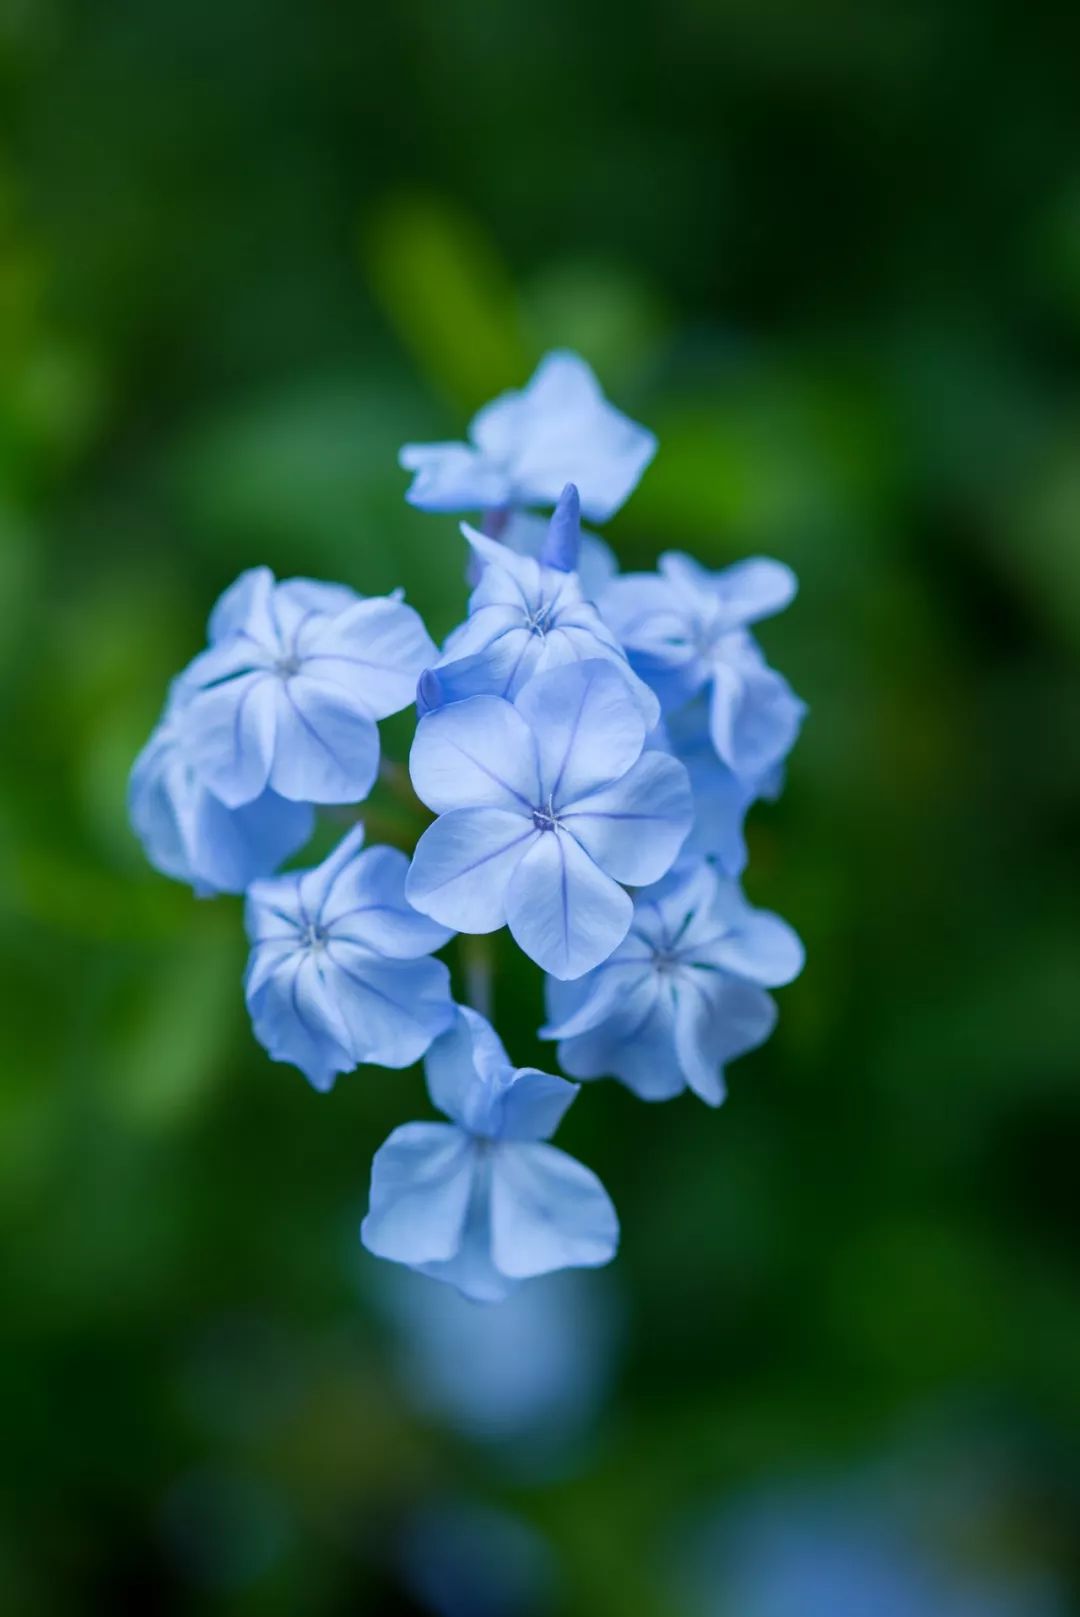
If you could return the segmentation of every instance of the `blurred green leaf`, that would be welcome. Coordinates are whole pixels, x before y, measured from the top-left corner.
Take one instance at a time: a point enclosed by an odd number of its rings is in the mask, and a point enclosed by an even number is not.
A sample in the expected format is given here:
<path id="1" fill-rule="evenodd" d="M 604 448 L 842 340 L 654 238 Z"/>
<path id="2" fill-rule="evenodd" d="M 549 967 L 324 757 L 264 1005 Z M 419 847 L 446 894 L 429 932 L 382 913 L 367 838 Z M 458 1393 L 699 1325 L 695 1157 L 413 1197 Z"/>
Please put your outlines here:
<path id="1" fill-rule="evenodd" d="M 361 261 L 376 296 L 419 369 L 464 414 L 471 414 L 494 393 L 523 383 L 536 356 L 525 338 L 517 293 L 495 245 L 478 222 L 446 200 L 430 195 L 394 195 L 365 220 L 361 235 Z"/>

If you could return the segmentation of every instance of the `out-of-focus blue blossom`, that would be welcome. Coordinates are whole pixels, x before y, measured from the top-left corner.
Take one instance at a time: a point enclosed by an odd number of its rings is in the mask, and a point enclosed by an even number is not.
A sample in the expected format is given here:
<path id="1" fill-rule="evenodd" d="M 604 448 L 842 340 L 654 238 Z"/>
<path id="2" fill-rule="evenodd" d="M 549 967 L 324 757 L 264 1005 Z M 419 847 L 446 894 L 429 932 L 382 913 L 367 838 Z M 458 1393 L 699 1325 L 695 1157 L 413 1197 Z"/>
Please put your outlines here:
<path id="1" fill-rule="evenodd" d="M 368 794 L 379 765 L 378 721 L 412 703 L 417 677 L 437 654 L 421 620 L 399 597 L 361 598 L 343 587 L 299 579 L 277 584 L 268 568 L 256 568 L 242 575 L 219 600 L 210 621 L 210 646 L 182 673 L 184 744 L 202 783 L 231 808 L 249 803 L 270 787 L 283 798 L 314 803 L 356 802 Z"/>
<path id="2" fill-rule="evenodd" d="M 676 710 L 703 690 L 709 691 L 709 731 L 718 756 L 742 781 L 756 783 L 786 757 L 796 739 L 806 708 L 782 676 L 769 667 L 747 626 L 782 610 L 795 596 L 798 583 L 790 569 L 774 560 L 750 559 L 713 574 L 685 555 L 672 552 L 661 556 L 658 574 L 621 574 L 606 587 L 598 605 L 640 674 L 657 693 L 666 712 Z"/>
<path id="3" fill-rule="evenodd" d="M 510 702 L 495 696 L 474 696 L 427 715 L 418 725 L 409 763 L 416 792 L 440 817 L 420 837 L 406 884 L 407 897 L 418 909 L 456 930 L 484 934 L 507 924 L 518 945 L 544 969 L 563 979 L 579 976 L 605 959 L 627 934 L 634 906 L 621 884 L 645 885 L 669 871 L 691 826 L 692 808 L 687 772 L 678 761 L 655 750 L 643 753 L 646 725 L 623 675 L 611 663 L 591 659 L 536 676 Z"/>
<path id="4" fill-rule="evenodd" d="M 406 497 L 413 505 L 432 512 L 459 512 L 554 505 L 566 483 L 573 482 L 580 491 L 582 510 L 589 521 L 606 522 L 631 494 L 657 447 L 654 435 L 615 409 L 605 399 L 591 368 L 578 356 L 558 350 L 547 355 L 524 390 L 506 392 L 476 414 L 469 428 L 470 442 L 404 446 L 399 455 L 401 467 L 416 474 Z"/>
<path id="5" fill-rule="evenodd" d="M 315 813 L 309 804 L 288 801 L 268 790 L 238 808 L 229 809 L 203 785 L 186 750 L 178 707 L 183 700 L 178 694 L 170 702 L 163 717 L 133 765 L 128 788 L 128 816 L 150 863 L 166 875 L 191 884 L 199 897 L 221 892 L 240 893 L 257 877 L 267 876 L 311 837 Z"/>
<path id="6" fill-rule="evenodd" d="M 650 688 L 633 672 L 622 649 L 593 605 L 584 598 L 576 570 L 580 541 L 576 490 L 569 486 L 549 523 L 539 560 L 522 556 L 464 524 L 462 529 L 483 569 L 470 599 L 467 620 L 448 637 L 441 657 L 420 682 L 420 701 L 426 711 L 474 695 L 489 694 L 512 698 L 534 677 L 553 668 L 593 658 L 612 662 L 627 681 L 650 729 L 659 720 L 659 703 Z"/>
<path id="7" fill-rule="evenodd" d="M 498 1309 L 479 1309 L 450 1287 L 429 1285 L 425 1278 L 401 1269 L 386 1270 L 375 1296 L 398 1333 L 392 1359 L 414 1404 L 475 1440 L 508 1448 L 504 1460 L 518 1472 L 549 1469 L 574 1444 L 599 1408 L 610 1385 L 620 1325 L 619 1299 L 609 1290 L 614 1277 L 565 1270 L 538 1278 L 507 1297 Z"/>
<path id="8" fill-rule="evenodd" d="M 904 1617 L 1064 1617 L 1058 1594 L 1043 1578 L 957 1564 L 932 1547 L 890 1497 L 875 1494 L 873 1477 L 857 1492 L 850 1488 L 802 1489 L 763 1495 L 722 1515 L 696 1551 L 690 1579 L 695 1608 L 708 1617 Z"/>
<path id="9" fill-rule="evenodd" d="M 567 1267 L 593 1267 L 610 1261 L 618 1244 L 618 1222 L 614 1207 L 595 1174 L 547 1142 L 578 1090 L 564 1079 L 529 1068 L 515 1069 L 491 1026 L 475 1012 L 462 1007 L 453 1026 L 429 1050 L 425 1064 L 430 1097 L 453 1123 L 411 1123 L 393 1130 L 373 1161 L 369 1209 L 360 1236 L 370 1252 L 448 1282 L 477 1301 L 498 1301 L 522 1280 Z"/>
<path id="10" fill-rule="evenodd" d="M 557 1564 L 550 1546 L 528 1523 L 503 1511 L 461 1499 L 429 1504 L 411 1516 L 399 1544 L 400 1569 L 408 1591 L 435 1617 L 546 1617 L 556 1600 Z"/>
<path id="11" fill-rule="evenodd" d="M 454 1018 L 447 966 L 428 956 L 451 936 L 447 930 L 410 907 L 404 894 L 407 859 L 401 851 L 383 846 L 362 850 L 363 828 L 357 825 L 319 867 L 253 883 L 249 890 L 245 918 L 252 949 L 245 980 L 245 993 L 256 1036 L 273 1058 L 297 1065 L 318 1090 L 330 1089 L 336 1075 L 365 1062 L 397 1069 L 413 1064 Z"/>
<path id="12" fill-rule="evenodd" d="M 776 1008 L 765 988 L 789 983 L 803 967 L 803 949 L 795 933 L 777 916 L 749 907 L 736 883 L 722 877 L 711 864 L 701 863 L 635 895 L 633 922 L 625 940 L 606 962 L 571 984 L 547 979 L 549 1022 L 540 1035 L 558 1040 L 559 1063 L 576 1078 L 618 1077 L 644 1100 L 667 1100 L 687 1086 L 712 1106 L 725 1099 L 724 1064 L 767 1040 L 776 1022 Z"/>

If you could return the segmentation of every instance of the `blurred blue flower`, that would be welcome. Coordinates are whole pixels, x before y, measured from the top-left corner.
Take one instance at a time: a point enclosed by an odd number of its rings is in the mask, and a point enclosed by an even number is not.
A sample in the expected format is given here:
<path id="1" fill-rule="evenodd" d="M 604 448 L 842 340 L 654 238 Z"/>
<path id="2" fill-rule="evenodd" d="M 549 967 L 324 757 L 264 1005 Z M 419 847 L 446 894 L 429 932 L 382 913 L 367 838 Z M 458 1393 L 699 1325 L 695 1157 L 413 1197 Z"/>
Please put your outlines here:
<path id="1" fill-rule="evenodd" d="M 718 1520 L 699 1546 L 690 1580 L 697 1597 L 693 1603 L 706 1617 L 751 1614 L 757 1617 L 1062 1617 L 1063 1609 L 1055 1589 L 1043 1577 L 960 1564 L 941 1554 L 871 1474 L 859 1489 L 836 1487 L 778 1490 L 743 1502 Z"/>
<path id="2" fill-rule="evenodd" d="M 620 1298 L 612 1290 L 614 1275 L 565 1270 L 542 1276 L 508 1296 L 498 1309 L 479 1309 L 450 1286 L 431 1286 L 425 1277 L 400 1268 L 381 1270 L 374 1298 L 395 1326 L 393 1362 L 415 1405 L 477 1441 L 504 1447 L 503 1461 L 517 1472 L 544 1470 L 581 1455 L 581 1436 L 610 1389 L 621 1324 Z"/>
<path id="3" fill-rule="evenodd" d="M 248 893 L 245 918 L 252 949 L 245 980 L 246 999 L 256 1035 L 273 1059 L 295 1063 L 318 1090 L 330 1089 L 336 1075 L 365 1062 L 402 1069 L 416 1061 L 453 1018 L 448 969 L 428 955 L 447 941 L 450 932 L 409 907 L 404 895 L 407 858 L 398 850 L 381 846 L 362 851 L 363 828 L 357 825 L 319 867 L 253 883 Z"/>
<path id="4" fill-rule="evenodd" d="M 437 654 L 419 616 L 397 596 L 362 599 L 346 588 L 299 579 L 277 584 L 268 568 L 257 568 L 243 574 L 220 599 L 210 620 L 210 646 L 183 672 L 185 747 L 202 782 L 230 808 L 249 803 L 270 787 L 283 798 L 314 803 L 356 802 L 368 794 L 378 767 L 379 739 L 376 721 L 411 704 L 420 672 Z"/>
<path id="5" fill-rule="evenodd" d="M 576 1078 L 618 1077 L 643 1100 L 665 1100 L 689 1087 L 710 1105 L 719 1105 L 725 1097 L 724 1063 L 764 1042 L 776 1023 L 776 1007 L 764 988 L 788 984 L 803 967 L 803 949 L 796 935 L 779 917 L 749 907 L 736 883 L 724 878 L 709 863 L 701 863 L 635 894 L 633 921 L 627 937 L 606 962 L 571 984 L 547 979 L 548 1024 L 540 1036 L 558 1040 L 559 1063 Z"/>
<path id="6" fill-rule="evenodd" d="M 785 565 L 766 559 L 752 559 L 713 573 L 683 554 L 670 552 L 661 557 L 657 574 L 625 574 L 611 581 L 598 602 L 602 613 L 626 650 L 632 664 L 657 693 L 666 712 L 682 706 L 702 690 L 710 692 L 709 731 L 718 756 L 743 781 L 756 782 L 785 758 L 796 738 L 806 710 L 783 677 L 769 667 L 747 626 L 781 610 L 794 598 L 798 582 Z"/>
<path id="7" fill-rule="evenodd" d="M 177 693 L 131 769 L 128 791 L 128 816 L 150 863 L 164 874 L 191 884 L 199 897 L 221 892 L 240 893 L 257 877 L 266 876 L 310 838 L 315 820 L 311 805 L 289 801 L 268 790 L 239 808 L 229 809 L 202 784 L 183 743 L 183 727 L 177 711 L 183 697 Z"/>
<path id="8" fill-rule="evenodd" d="M 485 933 L 506 925 L 523 951 L 557 977 L 576 977 L 606 959 L 627 933 L 634 907 L 620 883 L 653 883 L 671 869 L 693 819 L 686 769 L 675 760 L 655 750 L 643 753 L 646 725 L 623 675 L 610 663 L 590 659 L 537 676 L 510 702 L 495 696 L 474 696 L 427 715 L 418 725 L 409 763 L 416 792 L 440 817 L 420 837 L 405 888 L 411 904 L 458 931 Z"/>
<path id="9" fill-rule="evenodd" d="M 440 513 L 553 506 L 567 482 L 577 484 L 586 518 L 603 523 L 615 513 L 633 490 L 656 450 L 655 436 L 607 403 L 590 367 L 575 354 L 556 350 L 545 357 L 525 389 L 506 392 L 476 414 L 469 428 L 470 442 L 404 446 L 399 455 L 401 467 L 416 474 L 406 498 L 419 508 Z"/>
<path id="10" fill-rule="evenodd" d="M 461 1007 L 454 1025 L 429 1050 L 425 1065 L 431 1100 L 453 1123 L 407 1123 L 392 1132 L 373 1160 L 369 1210 L 360 1233 L 369 1252 L 449 1283 L 476 1301 L 500 1300 L 521 1280 L 567 1267 L 593 1267 L 610 1261 L 618 1244 L 618 1218 L 605 1189 L 590 1170 L 547 1142 L 579 1090 L 575 1084 L 535 1069 L 514 1069 L 495 1031 L 478 1013 Z"/>
<path id="11" fill-rule="evenodd" d="M 492 694 L 512 699 L 532 677 L 553 668 L 593 658 L 612 662 L 627 681 L 650 729 L 659 719 L 659 703 L 651 690 L 631 669 L 624 652 L 592 604 L 584 598 L 576 570 L 580 541 L 576 490 L 570 484 L 551 519 L 539 559 L 524 557 L 464 524 L 462 530 L 482 566 L 479 581 L 470 598 L 467 620 L 448 637 L 441 657 L 420 682 L 420 704 L 426 711 L 473 695 Z"/>

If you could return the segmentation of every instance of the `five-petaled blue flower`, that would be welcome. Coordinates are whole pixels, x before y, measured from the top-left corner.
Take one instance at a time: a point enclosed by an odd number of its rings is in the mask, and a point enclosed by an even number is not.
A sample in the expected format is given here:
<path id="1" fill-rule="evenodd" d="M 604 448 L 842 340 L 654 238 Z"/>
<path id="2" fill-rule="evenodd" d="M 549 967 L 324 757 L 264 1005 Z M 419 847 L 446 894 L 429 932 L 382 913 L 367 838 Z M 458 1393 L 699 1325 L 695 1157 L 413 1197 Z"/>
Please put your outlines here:
<path id="1" fill-rule="evenodd" d="M 420 837 L 405 889 L 413 906 L 458 931 L 483 934 L 507 924 L 521 949 L 545 969 L 560 978 L 575 978 L 607 958 L 626 935 L 634 908 L 621 883 L 639 885 L 654 882 L 672 868 L 692 820 L 690 787 L 684 766 L 659 751 L 643 752 L 646 731 L 640 710 L 622 674 L 610 663 L 590 659 L 537 676 L 510 702 L 496 696 L 475 696 L 428 714 L 418 725 L 409 763 L 416 792 L 440 817 Z"/>
<path id="2" fill-rule="evenodd" d="M 248 892 L 245 920 L 252 947 L 244 988 L 256 1036 L 274 1059 L 296 1064 L 318 1090 L 330 1089 L 336 1075 L 366 1062 L 402 1069 L 417 1060 L 453 1018 L 448 969 L 429 954 L 448 940 L 449 931 L 412 909 L 403 895 L 408 860 L 399 850 L 377 846 L 362 852 L 363 828 L 357 825 L 319 867 L 253 883 Z"/>
<path id="3" fill-rule="evenodd" d="M 297 579 L 278 584 L 268 568 L 256 568 L 242 575 L 219 600 L 210 621 L 210 645 L 180 676 L 187 696 L 183 714 L 187 747 L 201 781 L 230 808 L 249 803 L 269 787 L 282 797 L 302 803 L 358 802 L 368 794 L 378 769 L 379 740 L 376 722 L 411 704 L 420 672 L 433 661 L 436 650 L 419 616 L 397 596 L 362 598 L 344 587 Z"/>
<path id="4" fill-rule="evenodd" d="M 184 745 L 181 690 L 175 686 L 166 711 L 132 767 L 128 791 L 129 818 L 151 864 L 166 875 L 190 883 L 199 897 L 221 892 L 240 893 L 256 878 L 268 875 L 311 837 L 315 814 L 310 805 L 286 800 L 268 790 L 241 807 L 229 809 L 202 784 Z"/>
<path id="5" fill-rule="evenodd" d="M 748 626 L 781 610 L 794 598 L 798 584 L 787 566 L 767 559 L 752 559 L 713 573 L 681 553 L 667 553 L 661 557 L 657 574 L 625 574 L 610 582 L 597 604 L 628 653 L 631 663 L 657 693 L 665 710 L 677 709 L 705 688 L 710 693 L 710 732 L 718 757 L 741 779 L 755 783 L 786 757 L 798 733 L 806 708 L 784 679 L 767 664 Z"/>
<path id="6" fill-rule="evenodd" d="M 576 569 L 581 547 L 577 488 L 568 484 L 550 521 L 539 559 L 522 556 L 462 523 L 462 530 L 481 566 L 480 579 L 470 598 L 468 619 L 448 637 L 441 657 L 420 681 L 420 703 L 426 711 L 473 695 L 492 694 L 512 699 L 534 676 L 560 666 L 594 658 L 614 663 L 632 690 L 649 729 L 658 722 L 660 709 L 656 696 L 632 670 L 624 652 L 594 606 L 584 598 Z"/>
<path id="7" fill-rule="evenodd" d="M 706 862 L 682 871 L 635 895 L 633 923 L 626 939 L 604 964 L 571 984 L 547 979 L 549 1022 L 541 1036 L 558 1040 L 559 1063 L 577 1078 L 616 1076 L 644 1100 L 665 1100 L 688 1087 L 713 1106 L 725 1099 L 723 1063 L 762 1044 L 775 1027 L 776 1008 L 765 988 L 785 985 L 801 971 L 804 950 L 797 936 L 778 916 L 749 907 L 736 883 L 724 879 Z"/>
<path id="8" fill-rule="evenodd" d="M 553 506 L 566 483 L 574 482 L 580 491 L 582 511 L 590 521 L 604 522 L 616 512 L 633 490 L 656 450 L 656 437 L 608 404 L 590 367 L 575 354 L 558 351 L 547 355 L 524 390 L 506 392 L 483 408 L 469 426 L 470 443 L 409 444 L 400 451 L 400 465 L 416 475 L 406 497 L 414 505 L 435 513 Z"/>
<path id="9" fill-rule="evenodd" d="M 497 1301 L 522 1280 L 567 1267 L 595 1267 L 611 1260 L 618 1243 L 618 1217 L 605 1189 L 589 1169 L 548 1142 L 578 1091 L 578 1085 L 532 1068 L 514 1069 L 492 1027 L 474 1011 L 460 1008 L 454 1026 L 429 1049 L 425 1064 L 430 1098 L 452 1123 L 409 1123 L 394 1130 L 373 1159 L 369 1210 L 360 1230 L 363 1243 L 374 1255 L 401 1263 L 453 1285 L 475 1301 Z"/>

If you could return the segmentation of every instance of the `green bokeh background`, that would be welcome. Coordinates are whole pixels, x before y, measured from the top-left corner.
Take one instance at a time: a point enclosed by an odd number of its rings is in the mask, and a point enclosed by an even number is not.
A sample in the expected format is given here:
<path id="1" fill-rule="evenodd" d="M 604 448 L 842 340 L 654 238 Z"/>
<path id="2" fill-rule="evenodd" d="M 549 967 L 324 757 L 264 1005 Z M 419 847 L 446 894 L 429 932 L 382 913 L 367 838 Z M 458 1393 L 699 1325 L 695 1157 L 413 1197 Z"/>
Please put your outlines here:
<path id="1" fill-rule="evenodd" d="M 766 1478 L 857 1462 L 913 1428 L 974 1434 L 1008 1456 L 1004 1529 L 975 1558 L 1016 1551 L 1071 1579 L 1080 1405 L 1077 1166 L 1080 1137 L 1080 137 L 1077 16 L 1058 6 L 887 0 L 548 0 L 543 6 L 416 0 L 395 5 L 7 0 L 0 8 L 0 995 L 0 1200 L 4 1247 L 0 1597 L 5 1612 L 393 1613 L 415 1611 L 380 1548 L 396 1522 L 434 1491 L 476 1494 L 543 1530 L 564 1569 L 559 1610 L 599 1617 L 679 1617 L 663 1551 L 681 1515 Z M 607 534 L 628 566 L 681 546 L 713 565 L 763 551 L 797 568 L 803 593 L 762 639 L 812 709 L 781 803 L 754 814 L 748 892 L 799 927 L 810 957 L 770 1046 L 732 1069 L 730 1103 L 716 1116 L 689 1099 L 649 1109 L 612 1084 L 586 1091 L 559 1138 L 600 1172 L 623 1214 L 624 1351 L 597 1430 L 568 1476 L 522 1484 L 408 1406 L 356 1238 L 372 1151 L 394 1123 L 427 1114 L 420 1073 L 359 1072 L 323 1099 L 253 1044 L 238 987 L 245 949 L 236 900 L 200 903 L 147 868 L 125 824 L 125 774 L 221 588 L 254 562 L 380 591 L 401 583 L 439 635 L 463 613 L 462 548 L 452 523 L 404 505 L 399 443 L 459 435 L 471 411 L 557 345 L 580 349 L 618 403 L 659 432 L 659 458 Z M 222 1520 L 228 1576 L 208 1585 L 173 1553 L 161 1513 L 179 1479 L 206 1468 L 256 1479 L 289 1527 L 247 1579 L 242 1521 Z M 186 1395 L 195 1345 L 231 1317 L 259 1320 L 275 1347 L 219 1371 L 226 1406 L 261 1388 L 250 1419 L 207 1422 Z M 498 1019 L 519 1060 L 538 1060 L 539 975 L 498 940 Z"/>

